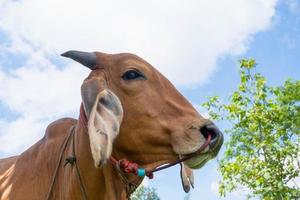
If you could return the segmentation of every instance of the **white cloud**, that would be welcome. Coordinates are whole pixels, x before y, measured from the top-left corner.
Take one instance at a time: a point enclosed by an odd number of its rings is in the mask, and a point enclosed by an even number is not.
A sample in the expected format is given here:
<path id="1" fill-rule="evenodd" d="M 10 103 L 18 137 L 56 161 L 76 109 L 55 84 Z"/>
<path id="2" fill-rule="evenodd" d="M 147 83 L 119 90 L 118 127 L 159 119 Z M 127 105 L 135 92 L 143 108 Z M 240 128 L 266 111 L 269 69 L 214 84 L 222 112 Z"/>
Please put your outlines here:
<path id="1" fill-rule="evenodd" d="M 59 116 L 64 113 L 74 111 L 78 106 L 80 102 L 79 94 L 81 82 L 87 74 L 83 67 L 79 68 L 78 66 L 70 65 L 61 70 L 52 65 L 48 65 L 47 67 L 39 68 L 35 66 L 31 67 L 27 66 L 22 67 L 12 72 L 12 74 L 4 77 L 1 81 L 0 90 L 1 88 L 0 98 L 4 103 L 8 105 L 11 110 L 24 115 L 27 115 L 43 117 L 51 117 L 55 115 Z"/>
<path id="2" fill-rule="evenodd" d="M 117 0 L 107 1 L 91 0 L 87 1 L 71 0 L 50 0 L 46 1 L 34 0 L 21 0 L 17 1 L 3 0 L 0 3 L 0 31 L 6 35 L 5 43 L 0 44 L 1 53 L 8 53 L 14 55 L 24 55 L 26 63 L 9 70 L 0 67 L 0 103 L 7 105 L 19 117 L 11 122 L 0 118 L 0 141 L 8 144 L 0 146 L 0 153 L 7 152 L 16 153 L 23 150 L 35 141 L 42 134 L 47 123 L 57 117 L 76 112 L 80 102 L 79 86 L 88 71 L 73 63 L 61 69 L 56 66 L 53 57 L 59 60 L 58 54 L 70 49 L 110 52 L 131 52 L 136 53 L 144 58 L 154 65 L 177 85 L 193 86 L 205 83 L 216 69 L 216 63 L 219 58 L 225 55 L 236 55 L 245 52 L 250 41 L 254 34 L 267 29 L 271 25 L 277 0 L 229 0 L 225 1 L 211 0 L 197 0 L 183 1 L 175 0 L 157 1 L 142 1 L 138 0 L 124 1 Z"/>
<path id="3" fill-rule="evenodd" d="M 252 37 L 255 33 L 268 28 L 275 10 L 276 0 L 229 0 L 225 1 L 211 0 L 192 0 L 183 2 L 179 0 L 153 1 L 142 1 L 138 0 L 124 1 L 115 0 L 106 1 L 91 0 L 87 1 L 67 0 L 63 1 L 57 0 L 45 1 L 35 0 L 17 1 L 5 0 L 0 9 L 0 28 L 6 31 L 12 38 L 16 45 L 13 49 L 21 49 L 19 45 L 25 42 L 40 50 L 50 53 L 60 53 L 68 49 L 91 50 L 98 50 L 108 52 L 116 52 L 125 51 L 134 52 L 148 59 L 176 83 L 186 85 L 203 83 L 215 70 L 216 60 L 223 55 L 243 53 Z"/>
<path id="4" fill-rule="evenodd" d="M 212 193 L 216 195 L 217 196 L 219 196 L 219 182 L 218 181 L 214 181 L 211 183 L 211 187 L 210 188 Z"/>
<path id="5" fill-rule="evenodd" d="M 4 155 L 11 155 L 15 153 L 19 153 L 20 149 L 24 149 L 28 148 L 30 144 L 32 144 L 33 141 L 37 141 L 40 137 L 40 131 L 44 129 L 45 129 L 44 123 L 40 123 L 34 119 L 29 118 L 31 117 L 26 116 L 25 118 L 22 117 L 15 120 L 11 122 L 4 121 L 0 122 L 0 129 L 1 133 L 8 133 L 6 134 L 2 134 L 0 135 L 1 147 L 1 153 Z"/>
<path id="6" fill-rule="evenodd" d="M 40 138 L 48 124 L 59 117 L 74 115 L 78 111 L 80 103 L 80 84 L 86 75 L 88 70 L 74 65 L 68 65 L 62 69 L 57 68 L 46 60 L 42 61 L 33 55 L 24 66 L 8 73 L 0 72 L 0 103 L 4 103 L 10 109 L 12 113 L 18 116 L 15 120 L 9 121 L 0 118 L 0 142 L 1 140 L 0 153 L 5 155 L 9 155 L 17 153 L 27 148 Z"/>

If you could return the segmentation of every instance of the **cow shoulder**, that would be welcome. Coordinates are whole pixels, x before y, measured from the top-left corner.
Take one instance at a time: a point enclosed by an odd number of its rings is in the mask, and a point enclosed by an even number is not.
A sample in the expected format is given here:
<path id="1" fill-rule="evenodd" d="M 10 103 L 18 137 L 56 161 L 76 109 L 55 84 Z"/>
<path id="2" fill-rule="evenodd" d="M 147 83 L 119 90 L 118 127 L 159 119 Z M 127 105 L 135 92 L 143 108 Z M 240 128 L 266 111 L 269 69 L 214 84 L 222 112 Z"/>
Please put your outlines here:
<path id="1" fill-rule="evenodd" d="M 59 158 L 60 151 L 60 147 L 70 130 L 72 126 L 76 125 L 77 120 L 69 118 L 64 118 L 55 121 L 48 125 L 46 129 L 44 137 L 22 153 L 17 157 L 13 157 L 9 159 L 4 161 L 5 163 L 0 169 L 6 168 L 6 172 L 9 166 L 13 166 L 12 171 L 9 175 L 9 180 L 5 186 L 1 185 L 1 180 L 0 183 L 0 194 L 1 192 L 1 187 L 7 187 L 12 184 L 9 195 L 10 199 L 43 199 L 49 187 L 51 180 L 53 174 Z M 1 200 L 1 194 L 0 197 Z"/>

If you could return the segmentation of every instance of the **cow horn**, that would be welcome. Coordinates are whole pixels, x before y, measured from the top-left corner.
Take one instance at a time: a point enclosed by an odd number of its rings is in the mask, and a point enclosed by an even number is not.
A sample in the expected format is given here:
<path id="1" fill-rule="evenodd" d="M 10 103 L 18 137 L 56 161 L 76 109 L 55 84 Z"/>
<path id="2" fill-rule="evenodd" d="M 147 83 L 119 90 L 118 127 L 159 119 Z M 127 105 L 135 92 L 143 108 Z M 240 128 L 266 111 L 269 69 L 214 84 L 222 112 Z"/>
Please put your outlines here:
<path id="1" fill-rule="evenodd" d="M 97 59 L 96 54 L 92 52 L 85 52 L 73 50 L 71 50 L 66 52 L 62 54 L 61 55 L 61 56 L 70 58 L 74 60 L 91 69 L 92 70 L 96 69 Z"/>

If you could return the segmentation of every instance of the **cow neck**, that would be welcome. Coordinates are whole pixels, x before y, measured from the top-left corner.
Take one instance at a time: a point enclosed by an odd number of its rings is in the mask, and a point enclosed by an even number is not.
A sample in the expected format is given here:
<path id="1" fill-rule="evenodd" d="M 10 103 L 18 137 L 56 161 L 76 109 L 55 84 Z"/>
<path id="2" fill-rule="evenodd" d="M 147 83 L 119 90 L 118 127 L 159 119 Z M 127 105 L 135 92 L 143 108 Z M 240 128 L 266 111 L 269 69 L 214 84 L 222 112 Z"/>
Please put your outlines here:
<path id="1" fill-rule="evenodd" d="M 130 161 L 126 159 L 122 159 L 118 160 L 112 156 L 110 158 L 111 165 L 105 165 L 104 168 L 109 166 L 109 167 L 114 169 L 115 173 L 117 172 L 122 181 L 125 186 L 127 197 L 129 197 L 132 192 L 134 192 L 145 176 L 146 176 L 151 179 L 153 178 L 153 173 L 159 171 L 163 170 L 183 162 L 192 158 L 198 155 L 204 151 L 206 147 L 208 147 L 211 141 L 212 137 L 213 136 L 209 133 L 207 138 L 205 142 L 196 152 L 186 155 L 182 158 L 179 158 L 165 165 L 152 168 L 149 169 L 145 168 L 140 168 L 138 164 Z M 80 112 L 79 122 L 84 129 L 85 131 L 83 132 L 88 132 L 87 124 L 87 120 L 88 121 L 83 108 L 83 105 L 81 105 Z M 89 162 L 93 164 L 93 161 Z M 84 137 L 87 138 L 89 137 Z"/>
<path id="2" fill-rule="evenodd" d="M 120 171 L 112 161 L 115 158 L 111 158 L 109 163 L 100 168 L 95 168 L 93 159 L 90 150 L 89 140 L 88 133 L 88 120 L 85 113 L 84 108 L 82 103 L 80 109 L 79 120 L 76 132 L 78 132 L 76 139 L 76 143 L 79 149 L 75 150 L 81 152 L 75 154 L 81 154 L 76 156 L 79 164 L 79 168 L 84 169 L 90 169 L 87 173 L 83 174 L 85 180 L 95 179 L 94 184 L 96 184 L 98 188 L 105 184 L 106 191 L 107 192 L 111 191 L 108 199 L 120 199 L 120 197 L 124 197 L 122 199 L 126 197 L 129 199 L 130 194 L 135 190 L 142 181 L 144 177 L 137 177 L 132 174 L 127 174 Z M 92 185 L 92 181 L 84 181 L 88 192 L 90 187 L 96 187 Z M 89 191 L 88 196 L 90 196 Z"/>

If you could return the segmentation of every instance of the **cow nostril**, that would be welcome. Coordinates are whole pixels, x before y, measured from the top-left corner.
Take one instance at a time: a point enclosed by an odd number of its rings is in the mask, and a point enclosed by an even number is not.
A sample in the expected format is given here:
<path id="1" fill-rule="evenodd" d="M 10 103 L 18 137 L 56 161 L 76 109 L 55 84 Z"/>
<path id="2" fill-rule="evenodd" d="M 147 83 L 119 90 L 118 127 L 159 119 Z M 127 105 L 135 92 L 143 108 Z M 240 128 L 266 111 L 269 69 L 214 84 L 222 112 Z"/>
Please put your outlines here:
<path id="1" fill-rule="evenodd" d="M 211 140 L 209 145 L 210 149 L 214 156 L 215 155 L 216 155 L 220 149 L 223 143 L 223 139 L 224 140 L 222 132 L 219 130 L 217 126 L 216 126 L 212 123 L 211 123 L 202 127 L 200 130 L 202 134 L 206 139 L 207 140 L 209 135 L 211 135 Z"/>
<path id="2" fill-rule="evenodd" d="M 220 132 L 216 126 L 212 124 L 208 125 L 206 125 L 201 128 L 200 131 L 205 138 L 206 140 L 208 137 L 208 135 L 211 135 L 211 141 L 214 142 L 212 141 L 217 140 L 220 134 Z"/>

